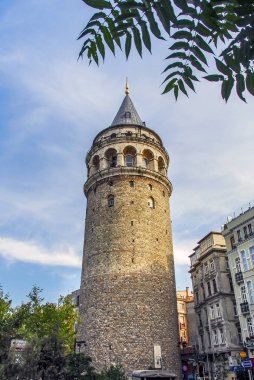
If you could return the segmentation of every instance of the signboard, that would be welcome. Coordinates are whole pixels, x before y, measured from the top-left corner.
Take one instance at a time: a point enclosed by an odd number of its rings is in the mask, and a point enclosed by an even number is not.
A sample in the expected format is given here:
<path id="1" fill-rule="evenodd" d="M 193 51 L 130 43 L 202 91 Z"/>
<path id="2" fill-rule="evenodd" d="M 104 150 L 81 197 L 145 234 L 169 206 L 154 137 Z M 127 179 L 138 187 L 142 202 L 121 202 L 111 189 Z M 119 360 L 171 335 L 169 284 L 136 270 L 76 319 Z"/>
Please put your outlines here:
<path id="1" fill-rule="evenodd" d="M 161 346 L 157 344 L 154 344 L 154 368 L 156 369 L 160 369 L 162 368 L 161 351 Z"/>
<path id="2" fill-rule="evenodd" d="M 251 368 L 252 366 L 252 362 L 249 360 L 244 361 L 242 362 L 242 366 L 245 368 Z"/>

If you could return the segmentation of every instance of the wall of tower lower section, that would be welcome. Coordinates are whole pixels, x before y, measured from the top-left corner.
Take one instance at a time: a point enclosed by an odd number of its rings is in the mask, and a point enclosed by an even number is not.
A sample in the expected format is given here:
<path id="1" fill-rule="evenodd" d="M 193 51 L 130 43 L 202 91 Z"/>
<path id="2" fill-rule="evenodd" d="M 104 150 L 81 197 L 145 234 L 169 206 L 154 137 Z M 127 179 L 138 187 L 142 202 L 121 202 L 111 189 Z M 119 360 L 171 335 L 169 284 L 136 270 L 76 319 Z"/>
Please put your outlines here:
<path id="1" fill-rule="evenodd" d="M 99 369 L 111 363 L 121 364 L 129 375 L 134 370 L 154 368 L 154 344 L 160 345 L 162 353 L 162 367 L 179 375 L 180 371 L 180 361 L 178 343 L 179 339 L 178 334 L 176 299 L 169 201 L 169 190 L 165 185 L 154 179 L 136 176 L 119 176 L 98 182 L 97 187 L 89 190 L 87 196 L 87 209 L 83 264 L 81 284 L 81 312 L 80 337 L 86 341 L 85 352 L 92 357 L 94 366 Z M 116 199 L 113 207 L 108 207 L 108 197 L 111 193 Z M 149 207 L 151 196 L 155 203 L 155 208 Z"/>

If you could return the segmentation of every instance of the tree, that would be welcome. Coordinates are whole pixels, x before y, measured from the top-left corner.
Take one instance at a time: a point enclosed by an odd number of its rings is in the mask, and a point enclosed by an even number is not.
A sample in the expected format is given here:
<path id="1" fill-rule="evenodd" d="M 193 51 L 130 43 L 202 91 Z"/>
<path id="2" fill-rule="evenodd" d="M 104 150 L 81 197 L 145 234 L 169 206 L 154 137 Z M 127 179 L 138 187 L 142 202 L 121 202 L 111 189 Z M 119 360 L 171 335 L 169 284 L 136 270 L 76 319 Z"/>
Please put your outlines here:
<path id="1" fill-rule="evenodd" d="M 127 377 L 124 370 L 121 366 L 115 366 L 111 364 L 110 366 L 103 369 L 100 375 L 101 380 L 127 380 Z"/>
<path id="2" fill-rule="evenodd" d="M 80 353 L 72 352 L 67 357 L 67 373 L 70 378 L 73 379 L 95 380 L 98 376 L 95 372 L 95 371 L 91 364 L 92 360 L 89 356 L 85 356 L 84 353 Z"/>
<path id="3" fill-rule="evenodd" d="M 244 94 L 246 90 L 254 96 L 254 69 L 253 65 L 254 53 L 254 3 L 248 0 L 150 0 L 82 0 L 88 5 L 98 10 L 91 18 L 78 37 L 84 40 L 79 57 L 87 56 L 90 64 L 93 60 L 98 65 L 100 56 L 104 61 L 106 44 L 114 55 L 116 48 L 124 49 L 127 60 L 128 59 L 133 43 L 141 57 L 144 47 L 151 53 L 151 35 L 162 41 L 169 41 L 170 54 L 165 58 L 168 64 L 163 72 L 166 76 L 163 82 L 165 86 L 163 94 L 173 91 L 176 100 L 180 91 L 188 96 L 187 88 L 195 91 L 194 83 L 200 79 L 200 75 L 207 74 L 208 67 L 214 64 L 209 58 L 213 56 L 217 73 L 203 76 L 206 80 L 220 82 L 222 98 L 227 101 L 234 86 L 239 97 L 245 102 Z"/>

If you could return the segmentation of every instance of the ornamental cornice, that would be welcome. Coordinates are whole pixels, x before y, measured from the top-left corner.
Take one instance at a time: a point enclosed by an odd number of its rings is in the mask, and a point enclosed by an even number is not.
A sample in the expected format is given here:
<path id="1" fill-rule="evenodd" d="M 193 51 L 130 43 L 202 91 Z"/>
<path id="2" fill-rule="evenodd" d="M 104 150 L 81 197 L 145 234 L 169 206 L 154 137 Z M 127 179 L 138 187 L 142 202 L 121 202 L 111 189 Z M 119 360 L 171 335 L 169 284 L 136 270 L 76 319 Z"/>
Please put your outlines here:
<path id="1" fill-rule="evenodd" d="M 131 176 L 141 177 L 155 180 L 163 184 L 168 190 L 170 196 L 172 192 L 173 188 L 172 184 L 167 177 L 153 170 L 145 168 L 139 167 L 134 167 L 120 166 L 118 167 L 108 168 L 100 171 L 89 177 L 84 185 L 84 192 L 87 197 L 88 192 L 93 186 L 98 184 L 103 181 L 111 179 L 115 177 L 126 176 L 130 175 Z"/>

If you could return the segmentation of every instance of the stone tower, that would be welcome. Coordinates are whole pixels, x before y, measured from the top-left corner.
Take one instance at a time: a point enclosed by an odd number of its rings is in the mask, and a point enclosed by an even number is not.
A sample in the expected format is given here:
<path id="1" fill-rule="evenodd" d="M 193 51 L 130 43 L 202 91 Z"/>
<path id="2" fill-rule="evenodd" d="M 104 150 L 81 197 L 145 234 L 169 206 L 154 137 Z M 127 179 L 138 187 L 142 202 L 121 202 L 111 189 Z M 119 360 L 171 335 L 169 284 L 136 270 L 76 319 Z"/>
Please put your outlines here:
<path id="1" fill-rule="evenodd" d="M 169 163 L 169 157 L 159 136 L 142 122 L 129 96 L 128 88 L 126 85 L 126 95 L 118 112 L 111 125 L 96 136 L 86 158 L 88 178 L 84 186 L 87 203 L 83 261 L 81 283 L 80 338 L 85 341 L 85 352 L 92 357 L 93 365 L 99 370 L 110 363 L 122 365 L 128 374 L 135 370 L 145 370 L 152 368 L 167 370 L 179 375 L 180 364 L 175 283 L 169 199 L 173 188 L 167 177 L 167 170 Z"/>

